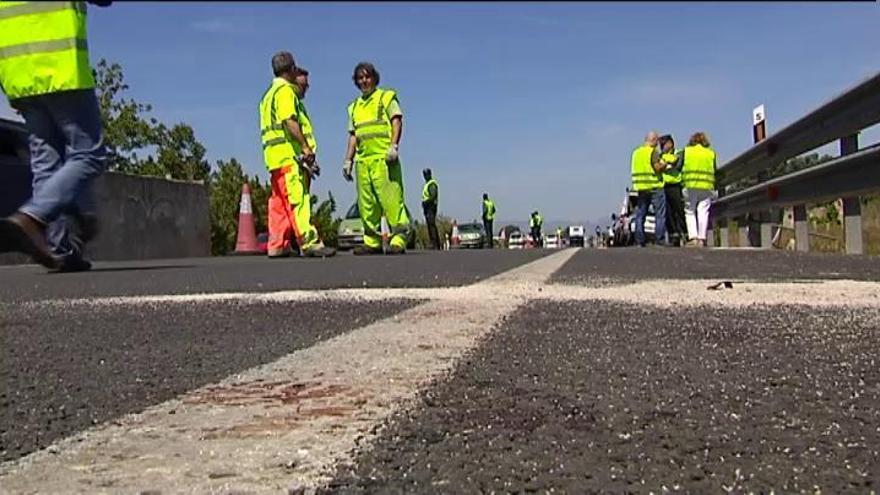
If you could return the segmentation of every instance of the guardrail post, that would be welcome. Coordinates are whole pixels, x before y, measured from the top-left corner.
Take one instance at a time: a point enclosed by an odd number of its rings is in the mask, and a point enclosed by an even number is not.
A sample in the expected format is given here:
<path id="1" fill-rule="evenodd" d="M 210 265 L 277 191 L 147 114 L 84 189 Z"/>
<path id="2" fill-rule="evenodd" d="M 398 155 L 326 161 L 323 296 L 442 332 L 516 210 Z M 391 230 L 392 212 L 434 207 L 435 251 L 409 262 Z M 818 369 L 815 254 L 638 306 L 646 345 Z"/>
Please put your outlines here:
<path id="1" fill-rule="evenodd" d="M 772 248 L 773 234 L 773 230 L 774 224 L 767 222 L 762 222 L 760 229 L 760 247 L 766 249 Z"/>
<path id="2" fill-rule="evenodd" d="M 727 219 L 719 219 L 718 223 L 719 227 L 720 235 L 720 243 L 719 247 L 725 248 L 729 246 L 729 231 Z"/>
<path id="3" fill-rule="evenodd" d="M 806 205 L 799 205 L 793 207 L 794 213 L 795 239 L 796 251 L 809 252 L 809 226 L 807 214 Z"/>
<path id="4" fill-rule="evenodd" d="M 845 239 L 845 252 L 848 254 L 863 254 L 864 252 L 862 233 L 862 223 L 860 197 L 843 198 L 844 233 Z"/>
<path id="5" fill-rule="evenodd" d="M 738 247 L 750 247 L 749 236 L 749 216 L 745 215 L 737 219 L 738 233 Z"/>
<path id="6" fill-rule="evenodd" d="M 845 252 L 848 254 L 863 254 L 864 250 L 862 235 L 862 224 L 860 198 L 858 197 L 843 198 L 844 233 L 845 239 Z M 840 152 L 841 156 L 847 155 L 857 152 L 859 147 L 858 140 L 858 133 L 844 137 L 840 139 Z"/>

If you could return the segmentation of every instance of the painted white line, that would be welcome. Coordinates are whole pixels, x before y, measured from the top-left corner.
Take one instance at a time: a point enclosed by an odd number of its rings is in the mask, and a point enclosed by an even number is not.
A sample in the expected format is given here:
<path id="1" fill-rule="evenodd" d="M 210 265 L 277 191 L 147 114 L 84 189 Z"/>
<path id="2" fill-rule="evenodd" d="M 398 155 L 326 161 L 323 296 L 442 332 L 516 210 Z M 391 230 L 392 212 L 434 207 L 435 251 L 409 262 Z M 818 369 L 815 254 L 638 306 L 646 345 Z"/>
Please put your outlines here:
<path id="1" fill-rule="evenodd" d="M 252 369 L 167 402 L 58 442 L 52 447 L 0 466 L 0 486 L 12 493 L 137 493 L 148 489 L 168 493 L 226 493 L 234 489 L 251 493 L 277 493 L 293 486 L 313 487 L 324 483 L 336 464 L 348 461 L 357 444 L 369 441 L 378 425 L 394 411 L 406 405 L 422 387 L 452 367 L 462 354 L 476 346 L 506 315 L 541 292 L 546 279 L 577 251 L 564 250 L 468 287 L 432 291 L 435 300 Z"/>

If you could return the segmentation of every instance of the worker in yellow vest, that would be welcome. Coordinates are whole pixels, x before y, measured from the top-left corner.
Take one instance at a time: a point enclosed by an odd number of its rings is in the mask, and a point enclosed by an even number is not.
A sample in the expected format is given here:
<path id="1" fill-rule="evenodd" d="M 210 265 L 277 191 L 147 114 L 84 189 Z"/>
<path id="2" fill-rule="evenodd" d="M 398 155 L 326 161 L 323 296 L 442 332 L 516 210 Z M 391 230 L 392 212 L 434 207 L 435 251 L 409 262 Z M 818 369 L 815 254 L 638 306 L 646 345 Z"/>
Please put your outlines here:
<path id="1" fill-rule="evenodd" d="M 399 146 L 402 133 L 402 115 L 396 91 L 378 87 L 381 77 L 372 63 L 362 62 L 355 67 L 352 78 L 362 94 L 348 106 L 348 129 L 349 135 L 343 168 L 343 176 L 350 181 L 356 176 L 357 199 L 360 215 L 364 225 L 364 245 L 354 249 L 354 255 L 382 254 L 381 217 L 385 217 L 390 231 L 389 254 L 404 254 L 410 229 L 410 219 L 405 205 L 401 165 L 399 158 Z M 356 152 L 356 173 L 354 171 Z"/>
<path id="2" fill-rule="evenodd" d="M 261 137 L 265 163 L 270 175 L 271 195 L 268 202 L 268 257 L 276 258 L 289 256 L 291 248 L 289 236 L 295 235 L 302 257 L 328 257 L 335 255 L 335 249 L 324 246 L 310 220 L 311 203 L 308 192 L 311 178 L 320 172 L 315 157 L 313 133 L 308 140 L 305 131 L 311 132 L 311 123 L 299 96 L 295 82 L 298 72 L 293 56 L 289 52 L 283 51 L 272 56 L 272 67 L 275 77 L 263 96 L 259 106 Z"/>
<path id="3" fill-rule="evenodd" d="M 644 247 L 646 243 L 644 225 L 648 210 L 649 204 L 653 205 L 655 220 L 655 243 L 659 245 L 666 245 L 664 239 L 665 235 L 666 203 L 661 172 L 664 167 L 660 159 L 660 154 L 657 148 L 658 136 L 656 132 L 652 131 L 646 135 L 644 143 L 633 151 L 631 159 L 631 171 L 633 190 L 638 193 L 635 222 L 635 239 L 638 245 Z"/>
<path id="4" fill-rule="evenodd" d="M 676 150 L 673 137 L 667 134 L 659 137 L 660 157 L 663 167 L 662 175 L 666 200 L 666 225 L 671 245 L 680 246 L 686 242 L 687 238 L 682 187 L 682 154 L 681 150 Z"/>
<path id="5" fill-rule="evenodd" d="M 496 213 L 496 207 L 494 201 L 490 199 L 487 193 L 484 192 L 482 202 L 482 219 L 487 238 L 486 243 L 489 248 L 494 248 L 493 229 L 493 224 Z"/>
<path id="6" fill-rule="evenodd" d="M 422 193 L 422 205 L 428 234 L 433 250 L 441 250 L 440 239 L 436 224 L 436 216 L 438 212 L 439 200 L 439 185 L 435 178 L 433 178 L 431 169 L 427 168 L 423 170 L 423 176 L 425 180 Z"/>
<path id="7" fill-rule="evenodd" d="M 22 115 L 29 134 L 30 162 L 33 177 L 31 198 L 9 217 L 0 219 L 0 252 L 16 251 L 29 254 L 33 260 L 54 271 L 69 272 L 90 270 L 92 264 L 83 258 L 83 246 L 96 235 L 98 222 L 92 182 L 106 169 L 106 151 L 99 108 L 94 89 L 95 81 L 89 61 L 85 2 L 0 2 L 0 88 L 8 98 L 10 106 Z M 99 6 L 110 6 L 110 1 L 90 1 Z"/>
<path id="8" fill-rule="evenodd" d="M 705 247 L 711 203 L 717 196 L 715 188 L 716 154 L 711 148 L 708 136 L 702 132 L 697 132 L 690 138 L 688 146 L 684 147 L 682 161 L 682 175 L 684 188 L 685 214 L 689 239 L 688 246 L 699 247 Z"/>
<path id="9" fill-rule="evenodd" d="M 317 157 L 317 144 L 314 134 L 314 130 L 307 110 L 304 103 L 307 94 L 310 87 L 308 70 L 302 67 L 298 67 L 294 81 L 294 88 L 297 94 L 297 111 L 296 116 L 306 142 Z M 310 192 L 311 180 L 313 174 L 307 172 L 303 177 L 305 184 L 304 190 L 309 199 L 310 209 L 309 214 L 313 213 L 313 207 L 316 202 Z M 320 168 L 316 159 L 313 166 L 319 173 Z"/>

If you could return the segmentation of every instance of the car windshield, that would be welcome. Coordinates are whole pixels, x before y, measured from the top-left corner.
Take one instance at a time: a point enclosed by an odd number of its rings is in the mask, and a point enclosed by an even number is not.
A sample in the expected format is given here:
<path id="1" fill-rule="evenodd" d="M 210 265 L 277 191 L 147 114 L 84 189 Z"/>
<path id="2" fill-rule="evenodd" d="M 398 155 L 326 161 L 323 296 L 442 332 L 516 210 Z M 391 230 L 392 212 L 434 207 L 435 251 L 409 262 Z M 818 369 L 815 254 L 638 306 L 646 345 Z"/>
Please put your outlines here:
<path id="1" fill-rule="evenodd" d="M 359 211 L 357 203 L 356 203 L 351 206 L 346 214 L 345 218 L 348 219 L 356 219 L 360 218 Z"/>
<path id="2" fill-rule="evenodd" d="M 459 232 L 464 233 L 478 233 L 482 231 L 481 225 L 475 224 L 464 224 L 458 227 Z"/>

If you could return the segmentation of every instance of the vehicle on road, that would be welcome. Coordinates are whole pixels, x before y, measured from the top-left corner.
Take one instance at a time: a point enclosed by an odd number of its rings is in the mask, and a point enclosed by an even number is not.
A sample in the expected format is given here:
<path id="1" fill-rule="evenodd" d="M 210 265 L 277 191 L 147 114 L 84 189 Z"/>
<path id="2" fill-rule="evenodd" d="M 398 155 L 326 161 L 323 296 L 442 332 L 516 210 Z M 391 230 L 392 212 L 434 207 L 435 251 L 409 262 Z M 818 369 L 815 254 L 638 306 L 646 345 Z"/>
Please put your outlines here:
<path id="1" fill-rule="evenodd" d="M 544 247 L 548 249 L 556 249 L 560 248 L 560 237 L 555 234 L 548 234 L 544 240 Z"/>
<path id="2" fill-rule="evenodd" d="M 517 231 L 513 231 L 510 235 L 508 239 L 508 249 L 523 249 L 525 240 L 521 232 Z"/>
<path id="3" fill-rule="evenodd" d="M 581 224 L 576 226 L 569 226 L 568 231 L 569 247 L 584 247 L 585 243 L 585 228 Z"/>
<path id="4" fill-rule="evenodd" d="M 364 227 L 360 217 L 358 205 L 354 202 L 348 210 L 345 216 L 340 223 L 337 230 L 337 248 L 340 250 L 347 250 L 363 244 Z M 410 229 L 410 235 L 407 244 L 407 249 L 414 249 L 415 245 L 415 229 Z M 387 228 L 383 217 L 383 229 Z M 406 213 L 409 215 L 408 208 Z"/>
<path id="5" fill-rule="evenodd" d="M 484 248 L 487 242 L 487 235 L 482 224 L 480 223 L 467 223 L 458 226 L 459 241 L 458 248 Z"/>

